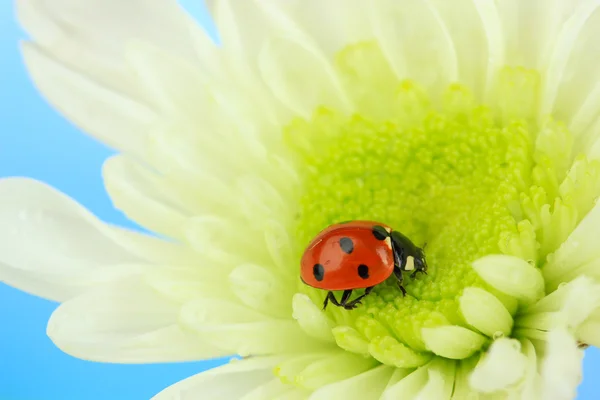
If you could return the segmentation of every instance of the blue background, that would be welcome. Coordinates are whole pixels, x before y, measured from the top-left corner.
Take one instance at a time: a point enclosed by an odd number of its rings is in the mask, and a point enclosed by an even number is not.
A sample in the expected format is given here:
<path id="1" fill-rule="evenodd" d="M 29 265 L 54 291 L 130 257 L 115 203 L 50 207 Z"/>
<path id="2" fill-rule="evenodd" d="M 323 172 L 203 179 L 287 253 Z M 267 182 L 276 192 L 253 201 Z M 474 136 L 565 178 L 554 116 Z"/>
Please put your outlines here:
<path id="1" fill-rule="evenodd" d="M 0 176 L 29 176 L 46 182 L 75 198 L 102 219 L 127 226 L 134 226 L 112 207 L 102 185 L 100 172 L 102 162 L 110 155 L 111 151 L 78 131 L 49 107 L 34 89 L 24 70 L 18 50 L 17 43 L 24 35 L 15 22 L 11 1 L 3 0 L 0 4 Z M 118 365 L 87 362 L 70 357 L 55 348 L 45 334 L 47 320 L 58 304 L 34 297 L 0 284 L 0 399 L 87 399 L 147 399 L 172 383 L 219 364 L 224 361 L 208 361 L 189 363 L 150 365 Z M 594 348 L 587 351 L 585 361 L 585 380 L 580 389 L 580 399 L 595 399 L 600 397 L 600 381 L 593 379 L 600 369 L 600 351 Z M 203 24 L 207 24 L 208 18 L 200 0 L 181 1 Z"/>

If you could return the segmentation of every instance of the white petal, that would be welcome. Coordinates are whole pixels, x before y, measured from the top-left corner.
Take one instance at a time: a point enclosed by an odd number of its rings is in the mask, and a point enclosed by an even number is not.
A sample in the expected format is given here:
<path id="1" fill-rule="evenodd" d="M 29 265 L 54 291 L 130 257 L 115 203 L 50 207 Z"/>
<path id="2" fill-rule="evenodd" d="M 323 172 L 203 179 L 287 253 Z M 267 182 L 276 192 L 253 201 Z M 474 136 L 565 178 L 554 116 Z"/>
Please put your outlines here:
<path id="1" fill-rule="evenodd" d="M 488 50 L 488 62 L 485 87 L 486 95 L 492 90 L 499 68 L 505 64 L 505 48 L 503 35 L 501 24 L 500 17 L 496 3 L 483 0 L 475 0 L 474 4 L 481 19 L 485 32 Z"/>
<path id="2" fill-rule="evenodd" d="M 523 302 L 530 303 L 540 299 L 544 294 L 544 280 L 539 270 L 525 261 L 516 257 L 504 255 L 489 255 L 481 258 L 473 262 L 473 267 L 482 279 L 495 288 L 500 291 L 516 298 Z"/>
<path id="3" fill-rule="evenodd" d="M 542 269 L 543 274 L 549 288 L 556 288 L 561 282 L 566 282 L 574 277 L 589 271 L 591 274 L 600 276 L 600 265 L 596 260 L 600 258 L 600 247 L 597 246 L 597 240 L 596 236 L 597 228 L 600 223 L 600 201 L 594 207 L 582 220 L 560 247 L 552 254 L 548 256 L 548 262 Z"/>
<path id="4" fill-rule="evenodd" d="M 139 157 L 144 157 L 143 151 L 149 124 L 155 119 L 155 114 L 141 99 L 133 97 L 121 91 L 120 87 L 110 88 L 105 86 L 82 73 L 63 64 L 43 49 L 34 44 L 24 43 L 22 47 L 23 56 L 30 75 L 36 86 L 49 101 L 55 107 L 71 121 L 84 131 L 110 146 Z"/>
<path id="5" fill-rule="evenodd" d="M 332 55 L 349 45 L 372 40 L 374 36 L 370 21 L 365 16 L 365 11 L 361 0 L 330 0 L 326 2 L 315 0 L 299 0 L 293 12 L 293 18 L 309 35 L 315 39 L 327 55 Z M 330 18 L 333 14 L 337 18 Z"/>
<path id="6" fill-rule="evenodd" d="M 480 14 L 472 0 L 455 0 L 451 2 L 444 0 L 428 0 L 434 6 L 443 22 L 452 40 L 458 63 L 458 81 L 467 85 L 477 98 L 482 99 L 485 90 L 488 66 L 488 51 L 499 52 L 498 48 L 488 49 L 489 42 L 495 42 L 493 27 L 484 26 Z M 473 58 L 472 54 L 481 54 L 486 56 Z"/>
<path id="7" fill-rule="evenodd" d="M 115 207 L 123 211 L 127 217 L 152 231 L 177 239 L 183 239 L 183 228 L 186 218 L 185 212 L 179 209 L 175 205 L 169 204 L 169 200 L 165 196 L 163 184 L 159 176 L 123 156 L 118 155 L 112 157 L 105 162 L 103 169 L 103 173 L 106 189 Z"/>
<path id="8" fill-rule="evenodd" d="M 380 400 L 393 400 L 401 398 L 410 399 L 414 399 L 417 394 L 424 388 L 428 381 L 428 376 L 429 364 L 419 368 L 405 377 L 404 377 L 398 382 L 386 388 Z"/>
<path id="9" fill-rule="evenodd" d="M 439 89 L 449 83 L 458 80 L 458 65 L 456 52 L 448 31 L 438 12 L 437 8 L 432 6 L 430 2 L 412 1 L 400 3 L 392 0 L 380 0 L 371 2 L 369 10 L 373 28 L 381 46 L 386 56 L 399 79 L 413 79 L 424 87 Z"/>
<path id="10" fill-rule="evenodd" d="M 183 266 L 169 265 L 157 267 L 151 271 L 144 274 L 144 280 L 150 286 L 166 297 L 177 302 L 184 303 L 199 298 L 220 298 L 225 299 L 230 298 L 234 295 L 229 288 L 227 277 L 227 272 L 211 264 L 205 265 L 197 265 Z"/>
<path id="11" fill-rule="evenodd" d="M 577 330 L 576 335 L 579 340 L 584 343 L 596 347 L 600 347 L 600 310 L 595 311 L 589 318 L 584 321 Z"/>
<path id="12" fill-rule="evenodd" d="M 456 370 L 455 383 L 452 400 L 458 400 L 467 399 L 471 396 L 477 399 L 473 394 L 474 393 L 469 384 L 470 376 L 472 372 L 474 367 L 479 360 L 479 356 L 475 356 L 468 359 L 463 360 L 459 361 Z"/>
<path id="13" fill-rule="evenodd" d="M 468 329 L 458 326 L 443 326 L 434 328 L 425 328 L 421 329 L 423 341 L 428 349 L 439 356 L 452 359 L 461 359 L 469 357 L 482 347 L 486 339 L 485 337 Z"/>
<path id="14" fill-rule="evenodd" d="M 310 392 L 296 387 L 292 385 L 282 383 L 279 378 L 275 378 L 249 392 L 239 399 L 244 400 L 255 400 L 276 399 L 287 400 L 300 399 L 305 400 Z"/>
<path id="15" fill-rule="evenodd" d="M 289 294 L 295 290 L 296 283 L 283 278 L 273 273 L 266 268 L 250 264 L 245 264 L 238 267 L 229 275 L 229 279 L 232 290 L 244 304 L 254 309 L 279 318 L 289 317 L 292 307 L 291 299 Z"/>
<path id="16" fill-rule="evenodd" d="M 110 146 L 138 155 L 145 138 L 144 125 L 152 115 L 144 105 L 144 101 L 136 87 L 134 78 L 126 69 L 123 57 L 123 47 L 129 39 L 145 40 L 167 49 L 172 53 L 191 59 L 196 57 L 193 42 L 190 35 L 193 26 L 192 21 L 178 6 L 175 1 L 163 0 L 122 2 L 115 0 L 104 1 L 94 0 L 83 5 L 75 0 L 18 0 L 17 13 L 20 22 L 36 44 L 25 46 L 25 60 L 35 82 L 49 101 L 83 129 Z"/>
<path id="17" fill-rule="evenodd" d="M 588 1 L 581 4 L 564 24 L 558 35 L 558 37 L 552 50 L 548 67 L 546 73 L 545 85 L 543 92 L 540 108 L 540 116 L 545 117 L 551 113 L 558 92 L 559 86 L 565 77 L 564 75 L 572 50 L 577 39 L 586 23 L 596 10 L 600 3 L 593 1 Z"/>
<path id="18" fill-rule="evenodd" d="M 89 57 L 97 57 L 96 61 L 101 60 L 107 63 L 112 62 L 117 65 L 107 65 L 106 68 L 118 66 L 118 57 L 125 42 L 133 38 L 157 44 L 181 56 L 192 58 L 194 54 L 193 43 L 188 39 L 189 25 L 193 22 L 178 5 L 176 1 L 168 0 L 131 0 L 125 3 L 117 0 L 92 0 L 83 5 L 76 0 L 17 0 L 17 11 L 19 20 L 27 32 L 40 44 L 58 52 L 84 67 L 98 67 L 97 63 L 92 63 Z"/>
<path id="19" fill-rule="evenodd" d="M 93 286 L 130 275 L 143 268 L 143 259 L 131 253 L 127 247 L 139 250 L 149 244 L 142 235 L 124 231 L 108 226 L 100 221 L 73 200 L 42 183 L 23 178 L 8 178 L 0 180 L 0 225 L 7 227 L 0 234 L 0 280 L 22 290 L 54 300 L 63 301 Z"/>
<path id="20" fill-rule="evenodd" d="M 299 365 L 299 369 L 293 373 L 289 382 L 294 382 L 304 388 L 311 390 L 316 390 L 326 385 L 338 382 L 355 376 L 380 365 L 376 360 L 336 349 L 330 353 L 326 353 L 322 355 L 316 360 L 310 360 L 307 366 Z"/>
<path id="21" fill-rule="evenodd" d="M 523 309 L 516 325 L 531 328 L 543 330 L 551 330 L 559 328 L 566 328 L 575 330 L 600 307 L 600 286 L 594 280 L 585 276 L 581 276 L 573 281 L 561 286 L 556 290 L 535 304 L 527 308 Z"/>
<path id="22" fill-rule="evenodd" d="M 460 298 L 459 302 L 461 311 L 467 323 L 483 333 L 491 337 L 499 332 L 508 335 L 511 331 L 513 324 L 513 318 L 501 302 L 492 294 L 482 289 L 473 287 L 464 288 L 463 294 Z"/>
<path id="23" fill-rule="evenodd" d="M 456 364 L 457 363 L 439 358 L 433 360 L 428 369 L 428 380 L 424 387 L 419 391 L 414 400 L 450 400 L 455 383 Z"/>
<path id="24" fill-rule="evenodd" d="M 526 339 L 521 340 L 522 346 L 522 352 L 527 358 L 527 362 L 524 380 L 520 389 L 520 397 L 513 397 L 509 400 L 516 399 L 514 400 L 521 399 L 541 400 L 541 383 L 542 385 L 540 374 L 538 368 L 538 356 L 535 348 L 531 341 Z"/>
<path id="25" fill-rule="evenodd" d="M 313 337 L 326 341 L 335 341 L 331 330 L 335 327 L 335 323 L 327 317 L 328 316 L 314 304 L 306 294 L 296 293 L 293 298 L 293 317 L 307 334 Z"/>
<path id="26" fill-rule="evenodd" d="M 204 340 L 227 349 L 231 352 L 239 354 L 243 356 L 273 354 L 285 352 L 297 352 L 316 351 L 334 348 L 305 334 L 293 319 L 274 319 L 256 311 L 231 301 L 212 299 L 198 299 L 185 304 L 181 311 L 180 320 L 185 326 L 195 331 Z"/>
<path id="27" fill-rule="evenodd" d="M 325 105 L 346 111 L 351 107 L 332 66 L 322 53 L 308 39 L 301 37 L 288 38 L 284 37 L 270 38 L 261 51 L 259 57 L 259 67 L 262 78 L 275 97 L 296 114 L 309 118 L 318 106 Z"/>
<path id="28" fill-rule="evenodd" d="M 480 361 L 474 370 L 470 377 L 470 384 L 472 388 L 480 392 L 488 393 L 504 389 L 520 380 L 524 375 L 527 362 L 527 357 L 521 353 L 521 345 L 516 339 L 500 338 L 493 342 L 487 352 Z"/>
<path id="29" fill-rule="evenodd" d="M 542 386 L 542 398 L 545 400 L 570 400 L 576 398 L 577 388 L 582 378 L 582 361 L 584 353 L 577 347 L 577 343 L 574 337 L 565 330 L 557 330 L 549 333 L 545 357 L 542 363 L 541 369 L 543 385 Z"/>
<path id="30" fill-rule="evenodd" d="M 159 295 L 138 278 L 131 278 L 89 291 L 62 304 L 52 315 L 49 321 L 47 331 L 48 335 L 61 350 L 76 357 L 92 361 L 130 363 L 168 362 L 200 359 L 228 355 L 228 352 L 205 343 L 197 336 L 190 332 L 182 330 L 177 324 L 180 306 Z"/>
<path id="31" fill-rule="evenodd" d="M 273 380 L 273 368 L 284 359 L 280 357 L 258 357 L 244 360 L 233 360 L 230 364 L 219 367 L 188 378 L 169 387 L 155 396 L 152 400 L 187 400 L 214 399 L 233 400 L 240 399 L 249 392 Z"/>
<path id="32" fill-rule="evenodd" d="M 333 399 L 356 400 L 364 400 L 366 392 L 373 398 L 378 398 L 380 394 L 384 391 L 388 382 L 394 371 L 393 367 L 383 365 L 363 373 L 339 382 L 327 385 L 315 391 L 309 398 L 311 400 L 329 400 Z"/>

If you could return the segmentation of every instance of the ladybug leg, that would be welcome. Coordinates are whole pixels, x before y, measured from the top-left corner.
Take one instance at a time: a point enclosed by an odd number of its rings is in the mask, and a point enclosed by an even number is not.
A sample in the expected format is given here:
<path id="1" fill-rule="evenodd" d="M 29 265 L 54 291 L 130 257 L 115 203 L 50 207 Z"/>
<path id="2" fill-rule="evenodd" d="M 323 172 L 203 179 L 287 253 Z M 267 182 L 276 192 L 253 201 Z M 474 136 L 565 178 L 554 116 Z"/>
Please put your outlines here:
<path id="1" fill-rule="evenodd" d="M 367 287 L 365 290 L 364 294 L 361 295 L 352 301 L 346 304 L 345 307 L 347 309 L 351 309 L 356 308 L 358 304 L 361 304 L 361 300 L 369 294 L 370 294 L 374 287 Z"/>
<path id="2" fill-rule="evenodd" d="M 399 267 L 395 266 L 393 272 L 396 278 L 397 278 L 399 290 L 400 288 L 404 297 L 406 295 L 406 291 L 402 285 L 403 279 L 402 271 Z"/>
<path id="3" fill-rule="evenodd" d="M 406 295 L 406 291 L 402 285 L 403 279 L 402 271 L 401 266 L 405 264 L 405 262 L 403 263 L 401 259 L 402 256 L 398 253 L 400 249 L 393 247 L 394 263 L 394 267 L 393 272 L 398 282 L 398 286 L 404 296 Z"/>
<path id="4" fill-rule="evenodd" d="M 349 307 L 348 301 L 352 293 L 352 290 L 344 290 L 341 300 L 340 305 L 341 306 L 348 310 L 353 308 L 355 307 Z"/>
<path id="5" fill-rule="evenodd" d="M 330 291 L 329 291 L 324 301 L 323 306 L 323 310 L 325 310 L 327 306 L 329 301 L 330 301 L 336 306 L 341 306 L 340 304 L 335 297 L 334 293 Z"/>

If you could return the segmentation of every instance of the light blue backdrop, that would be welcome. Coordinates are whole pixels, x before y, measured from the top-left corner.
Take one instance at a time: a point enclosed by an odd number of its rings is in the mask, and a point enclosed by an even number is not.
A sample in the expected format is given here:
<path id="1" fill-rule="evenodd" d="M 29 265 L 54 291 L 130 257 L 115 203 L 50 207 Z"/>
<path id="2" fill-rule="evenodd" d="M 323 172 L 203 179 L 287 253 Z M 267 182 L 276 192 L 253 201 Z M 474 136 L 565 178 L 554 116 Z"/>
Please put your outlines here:
<path id="1" fill-rule="evenodd" d="M 74 197 L 101 218 L 114 223 L 132 226 L 121 214 L 113 209 L 102 186 L 100 172 L 101 164 L 112 152 L 79 132 L 50 108 L 35 91 L 26 75 L 17 48 L 17 42 L 24 36 L 14 21 L 11 1 L 3 0 L 0 4 L 0 176 L 29 176 L 46 182 Z M 0 400 L 14 399 L 67 400 L 124 399 L 128 400 L 147 399 L 165 387 L 181 379 L 217 365 L 222 361 L 153 365 L 119 365 L 92 363 L 73 358 L 57 350 L 45 335 L 46 323 L 56 304 L 20 292 L 0 284 Z M 600 351 L 589 349 L 585 361 L 586 379 L 580 390 L 580 399 L 591 400 L 600 398 L 600 381 L 594 378 L 600 371 Z M 207 17 L 200 0 L 181 1 L 205 24 Z"/>

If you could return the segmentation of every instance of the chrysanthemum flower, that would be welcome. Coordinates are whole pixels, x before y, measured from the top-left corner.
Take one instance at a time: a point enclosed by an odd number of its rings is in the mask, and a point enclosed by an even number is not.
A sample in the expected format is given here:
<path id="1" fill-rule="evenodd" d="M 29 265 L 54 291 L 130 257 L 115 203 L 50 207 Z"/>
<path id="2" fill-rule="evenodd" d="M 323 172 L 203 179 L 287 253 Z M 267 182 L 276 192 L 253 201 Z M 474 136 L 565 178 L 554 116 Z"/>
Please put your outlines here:
<path id="1" fill-rule="evenodd" d="M 121 152 L 106 162 L 104 176 L 111 199 L 129 218 L 157 234 L 152 237 L 105 224 L 65 196 L 40 183 L 16 177 L 0 181 L 0 222 L 4 231 L 0 259 L 0 278 L 12 286 L 62 303 L 49 321 L 48 334 L 60 349 L 83 359 L 129 363 L 186 360 L 238 354 L 244 359 L 184 380 L 156 396 L 160 399 L 504 399 L 571 399 L 580 380 L 583 345 L 600 345 L 600 248 L 597 244 L 600 221 L 600 79 L 598 39 L 600 18 L 597 1 L 438 0 L 316 1 L 208 1 L 221 38 L 218 46 L 171 0 L 89 0 L 19 0 L 18 17 L 33 40 L 23 45 L 24 59 L 38 88 L 58 110 L 87 132 Z M 392 281 L 377 286 L 356 310 L 322 307 L 325 292 L 301 284 L 298 260 L 311 237 L 333 222 L 365 218 L 389 224 L 426 248 L 430 274 L 405 281 L 406 297 Z"/>

